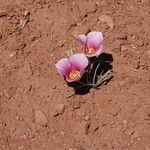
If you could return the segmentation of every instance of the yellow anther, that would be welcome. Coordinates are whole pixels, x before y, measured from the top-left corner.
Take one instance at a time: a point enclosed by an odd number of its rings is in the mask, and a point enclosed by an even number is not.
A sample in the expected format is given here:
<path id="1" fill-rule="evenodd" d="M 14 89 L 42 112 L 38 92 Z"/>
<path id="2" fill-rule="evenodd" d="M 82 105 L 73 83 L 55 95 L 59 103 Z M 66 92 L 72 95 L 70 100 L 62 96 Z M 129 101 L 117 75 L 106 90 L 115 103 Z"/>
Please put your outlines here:
<path id="1" fill-rule="evenodd" d="M 76 70 L 71 72 L 70 71 L 69 78 L 73 80 L 74 79 L 78 76 L 80 72 Z"/>
<path id="2" fill-rule="evenodd" d="M 90 49 L 85 49 L 84 52 L 86 54 L 92 54 L 96 52 L 97 51 L 93 48 L 88 48 Z"/>

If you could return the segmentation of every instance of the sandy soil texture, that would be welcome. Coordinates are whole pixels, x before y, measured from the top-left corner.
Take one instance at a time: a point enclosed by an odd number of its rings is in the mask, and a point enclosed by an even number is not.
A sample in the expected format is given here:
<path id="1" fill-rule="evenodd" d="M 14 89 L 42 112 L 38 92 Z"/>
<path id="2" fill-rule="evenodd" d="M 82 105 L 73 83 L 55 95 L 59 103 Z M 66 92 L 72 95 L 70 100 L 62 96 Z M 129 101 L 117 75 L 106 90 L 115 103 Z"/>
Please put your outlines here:
<path id="1" fill-rule="evenodd" d="M 0 0 L 0 150 L 150 150 L 150 42 L 150 0 Z M 114 77 L 107 84 L 103 84 L 99 90 L 90 89 L 88 93 L 81 95 L 77 95 L 67 98 L 70 92 L 73 88 L 67 85 L 63 78 L 59 75 L 55 67 L 55 63 L 69 54 L 69 50 L 74 47 L 77 52 L 81 52 L 81 45 L 73 39 L 73 35 L 81 33 L 85 34 L 92 30 L 104 32 L 104 51 L 113 57 L 112 68 Z"/>

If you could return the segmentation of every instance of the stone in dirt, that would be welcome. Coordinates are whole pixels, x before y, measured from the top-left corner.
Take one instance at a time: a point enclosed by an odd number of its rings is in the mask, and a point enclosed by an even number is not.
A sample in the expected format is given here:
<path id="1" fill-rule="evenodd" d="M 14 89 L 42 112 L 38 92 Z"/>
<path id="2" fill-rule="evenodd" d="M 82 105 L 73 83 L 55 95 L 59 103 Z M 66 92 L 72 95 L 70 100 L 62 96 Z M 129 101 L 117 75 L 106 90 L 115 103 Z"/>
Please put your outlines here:
<path id="1" fill-rule="evenodd" d="M 121 52 L 125 52 L 129 50 L 129 45 L 121 45 Z"/>
<path id="2" fill-rule="evenodd" d="M 47 125 L 47 119 L 43 112 L 39 110 L 36 110 L 35 113 L 35 122 L 41 126 L 46 127 Z"/>
<path id="3" fill-rule="evenodd" d="M 17 149 L 21 150 L 25 147 L 23 146 L 21 146 Z"/>
<path id="4" fill-rule="evenodd" d="M 32 89 L 32 85 L 26 85 L 24 91 L 25 94 L 29 93 Z"/>
<path id="5" fill-rule="evenodd" d="M 65 105 L 61 104 L 60 104 L 58 105 L 57 105 L 53 114 L 53 117 L 55 117 L 61 114 L 63 114 L 63 113 L 65 109 Z"/>
<path id="6" fill-rule="evenodd" d="M 0 17 L 4 17 L 8 15 L 7 14 L 10 12 L 6 11 L 0 11 Z"/>
<path id="7" fill-rule="evenodd" d="M 89 121 L 90 119 L 90 117 L 88 116 L 86 116 L 84 117 L 85 121 Z"/>
<path id="8" fill-rule="evenodd" d="M 13 137 L 18 137 L 26 139 L 26 135 L 31 132 L 30 129 L 29 125 L 26 123 L 22 122 L 20 123 L 15 125 L 15 124 L 11 126 L 10 131 L 11 132 Z"/>
<path id="9" fill-rule="evenodd" d="M 91 125 L 90 122 L 86 122 L 85 127 L 85 133 L 88 134 L 90 126 Z"/>
<path id="10" fill-rule="evenodd" d="M 100 15 L 98 18 L 99 21 L 98 22 L 99 25 L 101 23 L 105 25 L 105 28 L 106 30 L 110 28 L 110 31 L 113 30 L 114 26 L 114 24 L 113 20 L 110 16 L 106 15 Z"/>
<path id="11" fill-rule="evenodd" d="M 78 127 L 78 133 L 81 135 L 88 135 L 91 125 L 91 122 L 89 121 L 84 121 L 80 123 Z"/>
<path id="12" fill-rule="evenodd" d="M 15 56 L 16 52 L 14 52 L 9 55 L 11 58 Z"/>
<path id="13" fill-rule="evenodd" d="M 132 65 L 134 69 L 139 69 L 140 61 L 135 59 L 132 61 Z"/>
<path id="14" fill-rule="evenodd" d="M 113 37 L 116 39 L 127 40 L 127 35 L 119 33 L 116 33 L 116 35 L 115 33 Z"/>
<path id="15" fill-rule="evenodd" d="M 75 103 L 77 104 L 74 104 L 73 108 L 76 109 L 80 109 L 81 105 L 80 103 Z"/>
<path id="16" fill-rule="evenodd" d="M 23 77 L 22 78 L 26 80 L 30 78 L 34 73 L 33 71 L 30 63 L 26 63 L 22 69 L 21 69 L 19 74 L 21 74 L 19 75 Z"/>

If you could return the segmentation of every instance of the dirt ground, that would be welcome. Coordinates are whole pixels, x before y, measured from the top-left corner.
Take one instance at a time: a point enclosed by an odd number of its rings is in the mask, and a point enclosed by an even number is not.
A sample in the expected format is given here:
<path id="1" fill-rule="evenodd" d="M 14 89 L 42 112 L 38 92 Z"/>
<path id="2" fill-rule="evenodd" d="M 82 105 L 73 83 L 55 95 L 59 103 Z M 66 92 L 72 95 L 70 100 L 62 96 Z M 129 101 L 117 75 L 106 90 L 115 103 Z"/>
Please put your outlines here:
<path id="1" fill-rule="evenodd" d="M 0 150 L 114 150 L 150 150 L 150 43 L 150 1 L 148 0 L 49 0 L 0 0 Z M 73 39 L 73 35 L 82 33 L 86 34 L 90 31 L 101 31 L 104 35 L 104 51 L 112 55 L 114 60 L 112 64 L 114 77 L 106 84 L 101 86 L 99 90 L 91 89 L 88 94 L 81 95 L 77 95 L 67 98 L 72 89 L 58 73 L 55 67 L 55 63 L 69 54 L 69 50 L 74 47 L 76 51 L 81 52 L 81 45 Z"/>

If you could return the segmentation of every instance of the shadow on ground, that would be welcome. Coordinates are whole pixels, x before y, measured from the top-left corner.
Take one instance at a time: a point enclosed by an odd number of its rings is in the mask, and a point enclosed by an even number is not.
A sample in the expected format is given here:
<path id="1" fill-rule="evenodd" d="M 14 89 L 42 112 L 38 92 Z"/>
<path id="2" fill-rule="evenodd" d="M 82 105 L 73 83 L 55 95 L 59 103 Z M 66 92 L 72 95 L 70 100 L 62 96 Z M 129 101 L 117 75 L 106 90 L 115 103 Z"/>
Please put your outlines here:
<path id="1" fill-rule="evenodd" d="M 93 87 L 89 84 L 93 83 L 93 78 L 95 73 L 96 67 L 97 69 L 95 81 L 96 83 L 97 81 L 99 76 L 102 76 L 107 72 L 113 68 L 112 64 L 113 60 L 113 58 L 111 54 L 106 53 L 102 53 L 99 57 L 94 57 L 90 59 L 92 65 L 88 67 L 92 68 L 90 72 L 86 72 L 80 81 L 81 82 L 77 82 L 67 83 L 68 85 L 69 86 L 74 88 L 75 94 L 78 94 L 83 95 L 89 93 L 91 88 Z M 106 84 L 114 77 L 112 76 L 108 78 L 102 82 L 99 86 L 105 83 Z M 100 66 L 97 68 L 98 64 Z"/>

